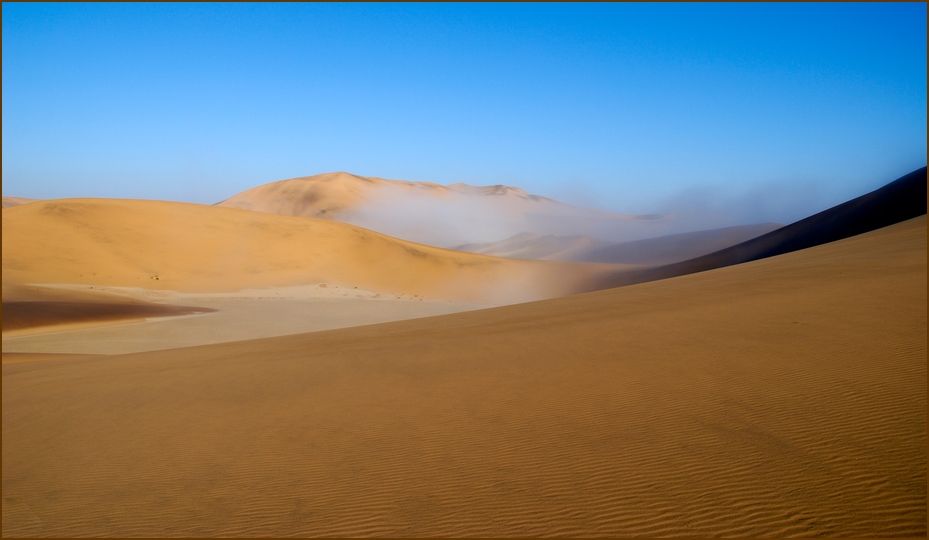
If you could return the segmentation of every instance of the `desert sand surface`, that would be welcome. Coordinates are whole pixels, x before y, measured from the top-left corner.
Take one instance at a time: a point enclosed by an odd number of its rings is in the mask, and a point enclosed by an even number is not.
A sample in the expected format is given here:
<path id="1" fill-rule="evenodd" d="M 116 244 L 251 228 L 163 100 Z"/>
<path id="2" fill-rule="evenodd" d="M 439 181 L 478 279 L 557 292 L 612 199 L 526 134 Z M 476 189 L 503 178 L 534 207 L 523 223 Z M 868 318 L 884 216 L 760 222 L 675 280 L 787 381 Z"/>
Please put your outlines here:
<path id="1" fill-rule="evenodd" d="M 628 215 L 578 207 L 529 193 L 512 185 L 476 186 L 460 183 L 444 186 L 436 183 L 393 180 L 336 172 L 273 182 L 243 191 L 216 205 L 278 214 L 330 219 L 361 226 L 394 237 L 438 247 L 452 247 L 464 244 L 494 242 L 522 233 L 541 235 L 574 236 L 585 235 L 613 242 L 639 239 L 680 232 L 692 225 L 669 215 Z"/>
<path id="2" fill-rule="evenodd" d="M 94 355 L 81 354 L 55 353 L 28 353 L 2 352 L 2 364 L 52 360 L 72 360 L 82 358 L 87 358 Z"/>
<path id="3" fill-rule="evenodd" d="M 456 246 L 456 250 L 501 257 L 540 260 L 554 260 L 584 262 L 600 262 L 647 266 L 665 265 L 705 255 L 749 240 L 777 229 L 784 225 L 770 223 L 763 223 L 684 233 L 615 244 L 584 236 L 561 237 L 552 235 L 546 236 L 524 233 L 497 242 Z"/>
<path id="4" fill-rule="evenodd" d="M 430 318 L 251 341 L 134 354 L 5 364 L 2 368 L 3 535 L 88 536 L 635 536 L 925 536 L 927 532 L 926 419 L 926 220 L 924 216 L 846 239 L 760 260 L 666 280 L 548 300 Z"/>
<path id="5" fill-rule="evenodd" d="M 123 321 L 118 325 L 87 324 L 83 327 L 39 327 L 27 333 L 4 333 L 3 353 L 43 353 L 118 354 L 158 350 L 287 335 L 433 316 L 491 307 L 486 304 L 431 300 L 416 296 L 388 295 L 328 284 L 317 285 L 244 290 L 230 293 L 183 293 L 132 288 L 95 287 L 94 291 L 126 299 L 141 299 L 153 305 L 172 310 L 181 305 L 195 305 L 204 316 L 164 316 Z M 68 293 L 86 293 L 89 286 L 57 286 Z"/>
<path id="6" fill-rule="evenodd" d="M 209 293 L 324 283 L 394 295 L 460 302 L 504 304 L 560 296 L 584 290 L 600 277 L 624 269 L 618 265 L 514 260 L 457 252 L 403 241 L 351 225 L 327 220 L 269 214 L 231 208 L 171 202 L 109 199 L 57 199 L 9 208 L 3 211 L 2 244 L 4 284 L 71 284 Z"/>
<path id="7" fill-rule="evenodd" d="M 36 201 L 37 199 L 21 197 L 11 196 L 2 196 L 2 208 L 4 209 L 10 207 L 21 205 Z"/>

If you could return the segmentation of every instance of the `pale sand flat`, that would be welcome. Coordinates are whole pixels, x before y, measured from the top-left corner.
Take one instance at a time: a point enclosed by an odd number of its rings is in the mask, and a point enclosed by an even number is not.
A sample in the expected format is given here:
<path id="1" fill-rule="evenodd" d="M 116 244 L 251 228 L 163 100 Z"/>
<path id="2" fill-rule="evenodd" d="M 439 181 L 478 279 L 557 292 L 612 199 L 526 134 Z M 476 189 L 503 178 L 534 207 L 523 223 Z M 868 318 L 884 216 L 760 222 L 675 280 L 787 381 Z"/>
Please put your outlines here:
<path id="1" fill-rule="evenodd" d="M 310 287 L 297 287 L 242 291 L 237 293 L 205 295 L 173 293 L 161 291 L 134 292 L 137 296 L 174 303 L 184 303 L 218 310 L 213 313 L 144 319 L 110 324 L 89 323 L 83 328 L 46 327 L 19 334 L 5 333 L 2 342 L 3 352 L 106 354 L 117 354 L 158 350 L 287 335 L 434 316 L 489 307 L 485 304 L 479 304 L 421 299 L 417 297 L 394 297 L 330 286 L 322 290 L 328 294 L 312 297 Z"/>
<path id="2" fill-rule="evenodd" d="M 926 432 L 926 216 L 859 236 L 759 261 L 651 283 L 544 301 L 432 318 L 269 339 L 119 356 L 3 365 L 3 535 L 118 536 L 730 536 L 925 536 L 927 519 Z"/>

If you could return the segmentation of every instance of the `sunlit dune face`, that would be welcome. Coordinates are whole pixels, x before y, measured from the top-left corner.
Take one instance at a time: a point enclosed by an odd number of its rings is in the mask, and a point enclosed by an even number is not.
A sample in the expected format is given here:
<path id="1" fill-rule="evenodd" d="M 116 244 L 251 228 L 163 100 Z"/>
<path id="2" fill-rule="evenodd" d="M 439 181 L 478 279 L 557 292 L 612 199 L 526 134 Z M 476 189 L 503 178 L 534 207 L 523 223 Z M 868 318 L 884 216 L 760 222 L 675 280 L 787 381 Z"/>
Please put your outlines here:
<path id="1" fill-rule="evenodd" d="M 230 208 L 152 201 L 77 199 L 35 203 L 3 211 L 3 281 L 13 283 L 75 283 L 190 291 L 222 291 L 328 282 L 373 291 L 455 300 L 506 303 L 558 296 L 585 289 L 590 278 L 622 267 L 602 265 L 510 260 L 445 250 L 391 238 L 366 229 L 332 221 L 254 212 Z"/>

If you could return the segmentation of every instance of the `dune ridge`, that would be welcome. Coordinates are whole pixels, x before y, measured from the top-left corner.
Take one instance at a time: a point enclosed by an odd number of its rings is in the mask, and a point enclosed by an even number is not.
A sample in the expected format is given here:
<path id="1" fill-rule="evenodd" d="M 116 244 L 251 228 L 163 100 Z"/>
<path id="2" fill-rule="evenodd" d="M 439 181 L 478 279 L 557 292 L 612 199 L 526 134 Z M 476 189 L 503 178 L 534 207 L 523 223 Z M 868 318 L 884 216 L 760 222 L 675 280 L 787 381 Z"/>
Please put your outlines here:
<path id="1" fill-rule="evenodd" d="M 776 256 L 840 240 L 901 222 L 927 213 L 927 168 L 923 167 L 897 179 L 878 189 L 781 228 L 739 244 L 696 258 L 655 268 L 640 269 L 611 275 L 593 285 L 592 290 L 629 285 L 691 274 Z"/>
<path id="2" fill-rule="evenodd" d="M 477 312 L 278 338 L 120 356 L 3 365 L 3 534 L 85 536 L 730 536 L 926 536 L 926 217 L 804 250 L 668 280 Z"/>

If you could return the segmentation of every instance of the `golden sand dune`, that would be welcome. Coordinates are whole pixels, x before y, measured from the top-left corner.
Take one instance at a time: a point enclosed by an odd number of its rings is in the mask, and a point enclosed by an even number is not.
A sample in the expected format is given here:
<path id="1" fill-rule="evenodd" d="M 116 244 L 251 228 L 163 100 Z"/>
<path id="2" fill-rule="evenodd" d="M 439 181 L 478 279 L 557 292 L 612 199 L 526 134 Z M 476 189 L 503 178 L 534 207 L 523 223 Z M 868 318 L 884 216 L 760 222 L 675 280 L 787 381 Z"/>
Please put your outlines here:
<path id="1" fill-rule="evenodd" d="M 23 197 L 7 196 L 2 196 L 2 209 L 29 203 L 38 200 L 38 199 L 27 198 Z"/>
<path id="2" fill-rule="evenodd" d="M 573 206 L 507 186 L 472 186 L 461 183 L 445 186 L 428 182 L 414 182 L 359 176 L 343 172 L 337 172 L 273 182 L 244 191 L 219 203 L 224 206 L 278 214 L 332 219 L 360 226 L 395 237 L 435 246 L 448 247 L 468 243 L 497 241 L 519 233 L 567 235 L 587 235 L 625 240 L 663 235 L 677 225 L 673 218 L 649 215 L 639 216 L 618 214 Z"/>
<path id="3" fill-rule="evenodd" d="M 3 283 L 64 283 L 205 292 L 233 291 L 242 289 L 328 283 L 378 292 L 470 302 L 492 301 L 497 304 L 558 296 L 582 290 L 595 277 L 616 266 L 604 265 L 510 260 L 456 252 L 415 244 L 342 223 L 191 204 L 154 201 L 96 199 L 67 199 L 37 202 L 7 209 L 3 213 Z"/>
<path id="4" fill-rule="evenodd" d="M 270 339 L 120 356 L 3 365 L 3 535 L 169 536 L 220 535 L 547 536 L 925 536 L 927 532 L 926 383 L 926 220 L 924 216 L 851 238 L 736 266 L 612 290 L 448 316 Z"/>

